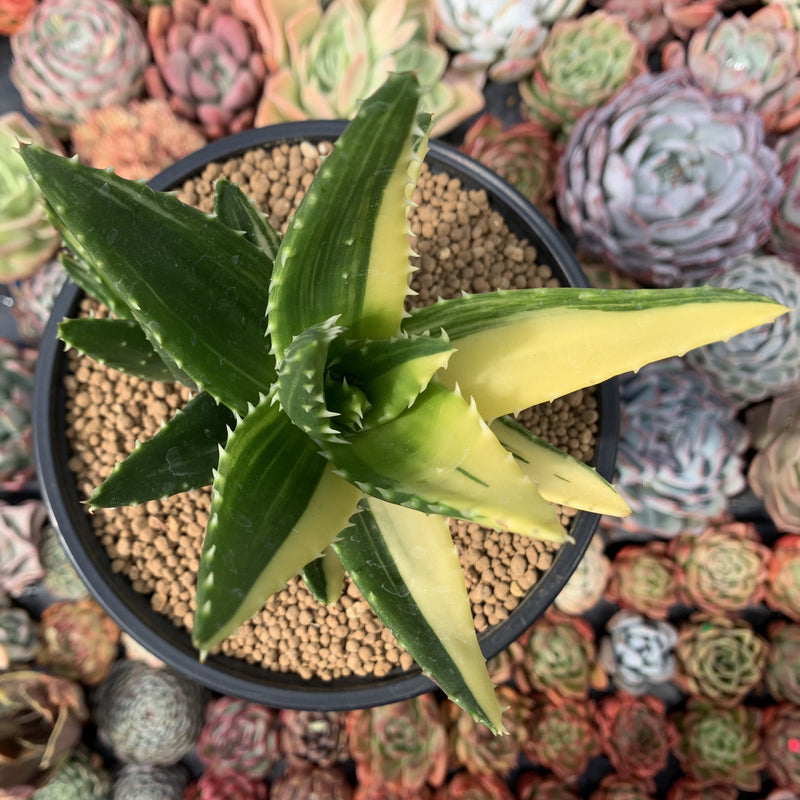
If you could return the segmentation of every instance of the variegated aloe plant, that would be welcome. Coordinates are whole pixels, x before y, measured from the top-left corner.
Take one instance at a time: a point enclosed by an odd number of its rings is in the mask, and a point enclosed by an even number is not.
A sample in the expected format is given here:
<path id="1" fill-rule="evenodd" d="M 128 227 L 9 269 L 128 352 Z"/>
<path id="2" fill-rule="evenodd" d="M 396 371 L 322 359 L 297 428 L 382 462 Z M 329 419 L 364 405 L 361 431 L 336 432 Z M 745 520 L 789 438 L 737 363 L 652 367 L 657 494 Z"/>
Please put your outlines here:
<path id="1" fill-rule="evenodd" d="M 561 503 L 602 513 L 626 514 L 626 504 L 596 472 L 535 438 L 507 414 L 775 318 L 786 309 L 771 300 L 739 291 L 692 289 L 629 292 L 576 289 L 519 290 L 463 297 L 404 314 L 410 272 L 407 211 L 427 145 L 430 116 L 419 112 L 420 90 L 414 76 L 396 73 L 363 105 L 327 157 L 282 240 L 236 186 L 220 180 L 213 216 L 182 204 L 174 197 L 30 146 L 21 151 L 71 252 L 65 259 L 73 279 L 115 312 L 112 318 L 63 321 L 60 332 L 65 342 L 116 367 L 154 379 L 176 378 L 197 391 L 186 407 L 115 469 L 88 501 L 95 508 L 138 503 L 213 482 L 212 505 L 198 578 L 193 641 L 203 654 L 220 643 L 299 570 L 322 601 L 335 598 L 343 566 L 396 638 L 453 699 L 494 730 L 502 730 L 501 715 L 475 633 L 460 565 L 449 533 L 448 516 L 558 542 L 569 540 L 550 503 Z"/>

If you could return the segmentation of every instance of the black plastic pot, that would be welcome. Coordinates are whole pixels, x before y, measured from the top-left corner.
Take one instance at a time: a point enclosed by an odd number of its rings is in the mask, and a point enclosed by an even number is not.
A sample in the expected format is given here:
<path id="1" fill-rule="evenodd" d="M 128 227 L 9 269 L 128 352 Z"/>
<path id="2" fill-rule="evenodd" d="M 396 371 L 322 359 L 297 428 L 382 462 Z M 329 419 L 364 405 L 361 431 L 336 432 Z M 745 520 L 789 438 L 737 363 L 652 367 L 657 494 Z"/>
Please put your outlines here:
<path id="1" fill-rule="evenodd" d="M 296 675 L 273 672 L 224 655 L 211 656 L 201 664 L 186 632 L 152 609 L 147 597 L 136 592 L 127 577 L 112 572 L 108 555 L 92 528 L 68 465 L 69 455 L 65 429 L 65 392 L 62 381 L 68 364 L 55 326 L 66 316 L 74 316 L 82 291 L 70 282 L 59 295 L 42 344 L 36 378 L 34 418 L 35 450 L 43 499 L 79 574 L 111 617 L 134 638 L 170 666 L 221 693 L 236 696 L 275 707 L 341 710 L 387 704 L 433 689 L 433 685 L 417 668 L 373 678 L 348 677 L 329 682 L 302 679 Z M 469 188 L 485 188 L 493 208 L 503 216 L 512 231 L 536 246 L 540 262 L 548 264 L 564 285 L 587 286 L 586 280 L 567 244 L 538 211 L 496 175 L 451 147 L 434 141 L 426 160 L 432 170 L 456 176 Z M 481 636 L 482 650 L 488 659 L 503 650 L 537 619 L 554 599 L 579 562 L 597 526 L 598 515 L 581 512 L 575 517 L 571 532 L 577 543 L 560 547 L 551 566 L 507 620 Z M 201 171 L 207 163 L 232 158 L 254 147 L 271 146 L 281 142 L 333 140 L 342 132 L 345 123 L 332 121 L 293 123 L 252 130 L 215 142 L 158 174 L 149 184 L 157 190 L 170 190 Z M 610 380 L 600 387 L 600 415 L 595 466 L 608 479 L 613 471 L 619 420 L 619 403 L 616 383 Z"/>

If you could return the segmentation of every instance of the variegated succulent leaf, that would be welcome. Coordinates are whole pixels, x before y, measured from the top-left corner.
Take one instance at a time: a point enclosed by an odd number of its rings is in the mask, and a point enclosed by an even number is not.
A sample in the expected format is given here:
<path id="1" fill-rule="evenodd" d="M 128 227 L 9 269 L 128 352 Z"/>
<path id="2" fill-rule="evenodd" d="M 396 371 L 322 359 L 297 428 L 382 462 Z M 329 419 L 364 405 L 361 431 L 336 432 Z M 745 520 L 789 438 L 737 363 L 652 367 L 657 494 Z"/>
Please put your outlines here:
<path id="1" fill-rule="evenodd" d="M 273 262 L 280 243 L 280 236 L 271 225 L 266 217 L 237 185 L 224 178 L 220 178 L 215 185 L 214 212 L 220 220 L 232 229 L 241 231 L 249 241 L 257 247 Z"/>

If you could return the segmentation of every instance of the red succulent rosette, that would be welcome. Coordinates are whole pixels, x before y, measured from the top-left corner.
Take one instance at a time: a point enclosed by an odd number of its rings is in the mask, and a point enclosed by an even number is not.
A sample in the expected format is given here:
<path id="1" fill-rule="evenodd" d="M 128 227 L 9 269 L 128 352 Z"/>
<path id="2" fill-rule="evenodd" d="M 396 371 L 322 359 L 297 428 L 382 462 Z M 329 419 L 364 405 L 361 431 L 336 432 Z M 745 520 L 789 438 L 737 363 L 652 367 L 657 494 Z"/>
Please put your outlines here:
<path id="1" fill-rule="evenodd" d="M 318 767 L 310 765 L 295 765 L 290 767 L 271 785 L 269 793 L 270 800 L 299 800 L 303 798 L 325 798 L 325 800 L 353 800 L 353 788 L 348 781 L 343 770 L 338 767 Z"/>
<path id="2" fill-rule="evenodd" d="M 423 786 L 418 789 L 412 789 L 390 785 L 378 779 L 368 784 L 359 783 L 355 789 L 353 800 L 432 800 L 433 790 L 427 786 Z"/>
<path id="3" fill-rule="evenodd" d="M 789 703 L 769 707 L 764 711 L 763 730 L 764 748 L 767 760 L 766 768 L 778 787 L 800 794 L 800 708 Z"/>
<path id="4" fill-rule="evenodd" d="M 467 772 L 459 772 L 448 783 L 440 788 L 434 795 L 434 800 L 515 800 L 505 781 L 497 775 L 482 774 L 480 775 Z"/>
<path id="5" fill-rule="evenodd" d="M 670 787 L 667 796 L 667 800 L 737 800 L 739 793 L 736 787 L 727 783 L 713 783 L 707 784 L 684 777 L 675 781 Z"/>
<path id="6" fill-rule="evenodd" d="M 281 750 L 290 763 L 310 763 L 320 766 L 328 766 L 348 760 L 350 756 L 347 744 L 346 723 L 346 712 L 281 709 L 279 713 Z"/>
<path id="7" fill-rule="evenodd" d="M 769 647 L 764 668 L 764 682 L 771 695 L 778 701 L 800 705 L 800 623 L 791 622 L 786 620 L 775 620 L 767 626 L 767 636 Z"/>
<path id="8" fill-rule="evenodd" d="M 651 793 L 635 779 L 627 779 L 615 774 L 611 774 L 604 777 L 596 790 L 589 795 L 589 800 L 654 800 L 655 795 Z"/>
<path id="9" fill-rule="evenodd" d="M 771 609 L 781 612 L 795 622 L 800 622 L 800 534 L 784 534 L 772 545 L 772 554 L 768 567 L 765 589 L 765 602 Z"/>
<path id="10" fill-rule="evenodd" d="M 188 785 L 184 794 L 184 800 L 233 800 L 267 800 L 268 796 L 267 784 L 261 780 L 249 778 L 235 773 L 228 773 L 224 775 L 219 775 L 211 771 L 206 771 L 200 778 Z"/>
<path id="11" fill-rule="evenodd" d="M 517 800 L 579 800 L 579 796 L 563 784 L 564 782 L 550 775 L 546 775 L 531 771 L 521 773 L 516 782 L 515 789 Z"/>

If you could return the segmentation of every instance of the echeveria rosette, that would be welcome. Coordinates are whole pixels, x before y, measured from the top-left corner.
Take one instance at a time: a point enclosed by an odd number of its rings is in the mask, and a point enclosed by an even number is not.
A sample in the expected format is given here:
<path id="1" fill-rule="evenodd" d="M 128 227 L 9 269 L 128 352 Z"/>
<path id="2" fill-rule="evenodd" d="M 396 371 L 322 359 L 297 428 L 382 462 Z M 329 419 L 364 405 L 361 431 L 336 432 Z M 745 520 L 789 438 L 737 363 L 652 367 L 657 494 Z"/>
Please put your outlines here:
<path id="1" fill-rule="evenodd" d="M 280 729 L 280 750 L 289 762 L 310 763 L 320 766 L 329 766 L 349 760 L 346 731 L 346 714 L 342 712 L 281 709 L 279 713 Z"/>
<path id="2" fill-rule="evenodd" d="M 47 139 L 21 113 L 11 112 L 0 116 L 0 277 L 4 282 L 27 277 L 48 260 L 59 246 L 61 237 L 47 217 L 40 189 L 29 178 L 29 173 L 17 151 L 19 141 L 36 142 L 60 151 L 58 144 Z"/>
<path id="3" fill-rule="evenodd" d="M 525 771 L 518 776 L 515 786 L 516 797 L 520 800 L 579 800 L 578 795 L 564 785 L 564 782 L 550 775 L 531 771 Z"/>
<path id="4" fill-rule="evenodd" d="M 430 787 L 424 786 L 417 790 L 407 789 L 388 785 L 379 780 L 367 784 L 357 783 L 352 800 L 432 800 L 434 792 Z"/>
<path id="5" fill-rule="evenodd" d="M 299 798 L 330 798 L 330 800 L 352 800 L 353 794 L 353 787 L 349 782 L 342 768 L 334 766 L 326 767 L 296 764 L 288 767 L 269 787 L 269 800 L 295 800 Z"/>
<path id="6" fill-rule="evenodd" d="M 37 0 L 4 0 L 0 5 L 0 35 L 9 36 L 15 33 L 22 25 L 35 6 Z"/>
<path id="7" fill-rule="evenodd" d="M 644 786 L 635 780 L 623 777 L 612 773 L 603 777 L 599 785 L 589 796 L 589 800 L 654 800 L 655 796 Z"/>
<path id="8" fill-rule="evenodd" d="M 690 696 L 722 706 L 731 707 L 739 705 L 749 693 L 761 683 L 768 645 L 765 639 L 757 633 L 747 621 L 730 615 L 697 613 L 681 625 L 675 651 L 678 666 L 674 681 Z"/>
<path id="9" fill-rule="evenodd" d="M 32 800 L 64 800 L 64 798 L 79 798 L 83 800 L 108 800 L 112 784 L 111 776 L 102 766 L 102 758 L 97 754 L 91 754 L 82 750 L 77 750 L 62 763 L 58 767 L 42 786 L 32 796 Z M 129 796 L 134 800 L 133 795 Z"/>
<path id="10" fill-rule="evenodd" d="M 768 607 L 785 615 L 795 622 L 800 622 L 800 534 L 785 534 L 777 539 L 772 545 L 772 552 L 768 567 L 764 598 Z"/>
<path id="11" fill-rule="evenodd" d="M 184 800 L 224 800 L 230 797 L 235 797 L 239 800 L 268 800 L 268 786 L 264 780 L 251 779 L 241 775 L 233 774 L 219 775 L 210 771 L 206 771 L 195 781 L 188 785 L 184 794 Z"/>
<path id="12" fill-rule="evenodd" d="M 621 426 L 614 483 L 633 511 L 629 518 L 609 522 L 628 534 L 650 533 L 663 537 L 673 537 L 683 532 L 700 533 L 713 520 L 725 511 L 727 499 L 745 488 L 743 456 L 749 442 L 746 429 L 736 417 L 737 407 L 716 389 L 707 375 L 688 368 L 680 359 L 668 359 L 648 366 L 636 373 L 624 376 L 620 382 L 621 402 Z M 677 418 L 683 421 L 681 426 L 674 425 Z"/>
<path id="13" fill-rule="evenodd" d="M 619 776 L 626 779 L 639 781 L 644 788 L 651 789 L 655 787 L 654 778 L 667 764 L 669 754 L 677 735 L 673 725 L 667 717 L 665 703 L 653 695 L 634 696 L 621 691 L 602 698 L 598 703 L 596 719 L 602 749 Z"/>
<path id="14" fill-rule="evenodd" d="M 775 256 L 756 254 L 745 254 L 734 259 L 724 273 L 709 279 L 709 285 L 751 291 L 771 296 L 794 311 L 770 324 L 758 327 L 727 340 L 691 350 L 686 356 L 686 362 L 709 375 L 717 388 L 724 394 L 742 406 L 784 393 L 800 382 L 800 280 L 800 275 L 791 263 Z"/>
<path id="15" fill-rule="evenodd" d="M 671 784 L 667 796 L 667 800 L 737 800 L 739 793 L 737 788 L 729 783 L 719 782 L 710 783 L 697 781 L 686 777 L 681 777 Z"/>
<path id="16" fill-rule="evenodd" d="M 766 763 L 761 734 L 762 712 L 757 708 L 741 705 L 728 708 L 704 701 L 689 700 L 685 710 L 672 715 L 679 735 L 674 751 L 685 774 L 691 779 L 704 783 L 720 782 L 733 785 L 744 791 L 758 791 L 761 784 L 760 771 Z"/>
<path id="17" fill-rule="evenodd" d="M 600 10 L 569 20 L 560 20 L 554 24 L 536 60 L 536 66 L 531 75 L 519 83 L 523 115 L 550 130 L 561 140 L 565 140 L 582 114 L 605 103 L 634 78 L 646 70 L 644 48 L 633 35 L 623 19 Z"/>
<path id="18" fill-rule="evenodd" d="M 680 569 L 681 592 L 689 604 L 709 613 L 737 611 L 762 600 L 770 551 L 762 542 L 753 523 L 733 521 L 724 521 L 712 524 L 698 536 L 681 534 L 670 542 L 670 554 Z"/>
<path id="19" fill-rule="evenodd" d="M 479 775 L 466 772 L 461 772 L 454 775 L 447 784 L 438 789 L 434 795 L 432 800 L 514 800 L 514 796 L 501 776 L 490 774 L 483 774 Z"/>
<path id="20" fill-rule="evenodd" d="M 605 624 L 606 635 L 601 639 L 597 660 L 618 688 L 637 696 L 653 692 L 658 686 L 673 679 L 676 668 L 674 647 L 678 639 L 678 632 L 672 624 L 664 620 L 650 620 L 634 612 L 623 609 L 615 613 Z"/>
<path id="21" fill-rule="evenodd" d="M 383 706 L 348 712 L 347 727 L 349 748 L 356 765 L 356 772 L 359 782 L 368 783 L 379 779 L 388 784 L 410 789 L 418 789 L 424 785 L 440 786 L 446 777 L 448 753 L 447 731 L 435 696 L 429 693 L 411 699 Z"/>
<path id="22" fill-rule="evenodd" d="M 38 353 L 35 348 L 19 345 L 7 339 L 0 339 L 0 488 L 10 491 L 23 489 L 35 474 L 32 425 L 34 374 Z"/>
<path id="23" fill-rule="evenodd" d="M 11 38 L 13 61 L 10 74 L 27 110 L 60 131 L 67 131 L 84 117 L 88 110 L 112 104 L 123 104 L 139 95 L 142 89 L 144 70 L 150 59 L 150 51 L 138 22 L 117 3 L 107 0 L 46 0 L 35 7 L 22 26 Z"/>
<path id="24" fill-rule="evenodd" d="M 0 786 L 9 787 L 37 782 L 71 753 L 81 740 L 84 724 L 90 718 L 83 691 L 80 685 L 68 679 L 50 675 L 40 671 L 25 671 L 0 673 Z"/>
<path id="25" fill-rule="evenodd" d="M 281 758 L 279 717 L 277 711 L 257 703 L 227 696 L 210 700 L 206 708 L 205 719 L 196 744 L 197 755 L 206 767 L 221 775 L 235 773 L 254 779 L 263 779 Z"/>
<path id="26" fill-rule="evenodd" d="M 214 139 L 251 128 L 266 74 L 264 56 L 259 50 L 254 31 L 233 13 L 231 0 L 175 0 L 171 5 L 154 5 L 148 13 L 147 34 L 154 61 L 145 71 L 144 78 L 148 92 L 153 97 L 166 100 L 175 113 L 197 124 L 208 138 Z"/>
<path id="27" fill-rule="evenodd" d="M 800 705 L 800 624 L 781 619 L 771 622 L 767 628 L 767 637 L 769 647 L 764 667 L 764 683 L 768 691 L 776 701 Z"/>
<path id="28" fill-rule="evenodd" d="M 564 697 L 579 701 L 588 697 L 590 689 L 599 688 L 605 683 L 602 671 L 598 671 L 596 661 L 595 632 L 589 621 L 580 617 L 575 617 L 550 609 L 544 616 L 540 617 L 526 633 L 522 641 L 522 653 L 514 672 L 515 681 L 522 691 L 528 693 L 535 691 L 544 693 L 555 702 Z"/>
<path id="29" fill-rule="evenodd" d="M 767 707 L 764 712 L 763 727 L 763 740 L 766 757 L 766 769 L 778 787 L 800 793 L 800 708 L 791 704 L 786 703 Z"/>
<path id="30" fill-rule="evenodd" d="M 576 702 L 563 698 L 556 702 L 543 696 L 535 699 L 529 731 L 529 737 L 524 747 L 524 754 L 533 762 L 552 771 L 561 780 L 568 781 L 575 778 L 583 772 L 591 758 L 600 753 L 600 740 L 594 721 L 595 711 L 594 701 Z"/>
<path id="31" fill-rule="evenodd" d="M 783 191 L 777 154 L 765 144 L 762 120 L 742 96 L 711 97 L 683 70 L 670 70 L 657 75 L 642 73 L 604 105 L 583 115 L 574 128 L 556 171 L 556 197 L 558 208 L 584 248 L 637 280 L 659 286 L 691 285 L 724 270 L 735 256 L 757 250 L 769 237 L 772 214 Z"/>
<path id="32" fill-rule="evenodd" d="M 13 597 L 19 597 L 28 586 L 45 576 L 38 554 L 38 547 L 47 512 L 40 501 L 30 500 L 16 505 L 0 502 L 0 591 L 7 593 Z"/>
<path id="33" fill-rule="evenodd" d="M 555 607 L 564 614 L 581 615 L 595 606 L 603 596 L 612 572 L 610 559 L 604 554 L 604 541 L 598 532 L 592 539 L 578 565 L 563 588 L 559 592 L 554 601 Z"/>
<path id="34" fill-rule="evenodd" d="M 606 596 L 609 601 L 653 619 L 667 619 L 671 609 L 680 601 L 680 578 L 678 566 L 669 554 L 667 542 L 653 540 L 642 544 L 628 544 L 620 548 L 614 556 Z"/>
<path id="35" fill-rule="evenodd" d="M 800 131 L 799 129 L 777 139 L 772 145 L 779 158 L 780 164 L 780 173 L 785 188 L 773 215 L 771 235 L 767 244 L 768 249 L 780 257 L 794 264 L 800 263 Z"/>
<path id="36" fill-rule="evenodd" d="M 719 12 L 702 27 L 694 32 L 685 48 L 681 42 L 670 42 L 663 48 L 662 61 L 664 69 L 688 68 L 694 79 L 710 93 L 722 95 L 736 94 L 747 98 L 751 105 L 761 116 L 767 133 L 785 133 L 793 130 L 800 122 L 800 34 L 788 25 L 778 5 L 768 5 L 747 16 L 740 12 L 724 18 Z"/>

